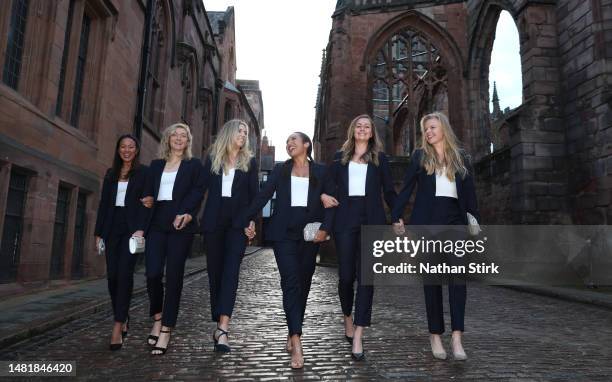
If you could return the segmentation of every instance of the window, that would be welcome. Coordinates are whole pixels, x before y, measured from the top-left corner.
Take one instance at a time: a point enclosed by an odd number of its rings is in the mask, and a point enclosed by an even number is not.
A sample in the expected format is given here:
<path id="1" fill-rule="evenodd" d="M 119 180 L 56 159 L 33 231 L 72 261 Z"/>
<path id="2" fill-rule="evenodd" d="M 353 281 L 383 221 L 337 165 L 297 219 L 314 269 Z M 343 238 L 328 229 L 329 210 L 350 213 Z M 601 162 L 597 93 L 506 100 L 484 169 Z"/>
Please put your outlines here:
<path id="1" fill-rule="evenodd" d="M 68 187 L 60 186 L 58 192 L 56 211 L 55 217 L 53 238 L 50 271 L 50 278 L 53 279 L 61 278 L 63 276 L 63 272 L 65 248 L 70 198 L 71 191 Z"/>
<path id="2" fill-rule="evenodd" d="M 81 104 L 83 85 L 85 74 L 85 69 L 91 22 L 91 18 L 86 14 L 84 14 L 81 30 L 78 54 L 75 83 L 70 122 L 74 127 L 78 127 Z"/>
<path id="3" fill-rule="evenodd" d="M 0 283 L 15 282 L 19 261 L 21 240 L 23 228 L 24 208 L 26 200 L 27 192 L 28 179 L 27 175 L 14 171 L 11 171 L 7 200 L 0 253 Z"/>
<path id="4" fill-rule="evenodd" d="M 56 115 L 60 115 L 62 110 L 62 106 L 64 93 L 64 89 L 66 77 L 66 69 L 68 58 L 70 43 L 70 39 L 73 20 L 74 10 L 74 6 L 75 0 L 70 0 L 69 6 L 67 23 L 65 31 L 64 46 L 61 65 L 59 82 L 58 87 L 58 93 L 56 107 Z"/>
<path id="5" fill-rule="evenodd" d="M 17 91 L 19 81 L 24 44 L 28 9 L 28 0 L 13 0 L 11 14 L 10 23 L 8 33 L 8 41 L 6 51 L 6 56 L 3 71 L 3 82 Z"/>
<path id="6" fill-rule="evenodd" d="M 372 95 L 372 107 L 375 123 L 391 135 L 392 139 L 387 138 L 386 142 L 394 145 L 387 149 L 398 155 L 405 155 L 410 153 L 418 140 L 420 133 L 418 126 L 418 120 L 423 114 L 436 110 L 448 112 L 447 85 L 447 71 L 443 64 L 444 60 L 436 46 L 416 31 L 409 28 L 404 28 L 395 33 L 392 37 L 383 44 L 370 64 L 370 72 Z"/>
<path id="7" fill-rule="evenodd" d="M 149 64 L 147 69 L 146 92 L 144 116 L 147 123 L 152 129 L 156 124 L 156 118 L 157 110 L 162 109 L 159 104 L 161 97 L 161 78 L 165 65 L 165 49 L 167 37 L 165 24 L 166 20 L 166 16 L 165 9 L 161 1 L 156 1 L 155 10 L 153 17 L 153 25 L 151 35 Z"/>
<path id="8" fill-rule="evenodd" d="M 75 226 L 73 251 L 71 267 L 72 268 L 71 275 L 73 279 L 79 279 L 83 277 L 84 244 L 85 243 L 86 223 L 86 208 L 87 196 L 84 192 L 79 192 L 77 200 Z"/>
<path id="9" fill-rule="evenodd" d="M 194 87 L 193 82 L 193 68 L 194 66 L 191 60 L 188 60 L 183 66 L 182 87 L 183 85 L 182 104 L 182 113 L 181 118 L 186 124 L 190 125 L 193 108 L 193 99 L 194 95 L 193 89 Z"/>
<path id="10" fill-rule="evenodd" d="M 224 123 L 227 122 L 233 118 L 232 104 L 230 101 L 226 101 L 224 111 Z"/>

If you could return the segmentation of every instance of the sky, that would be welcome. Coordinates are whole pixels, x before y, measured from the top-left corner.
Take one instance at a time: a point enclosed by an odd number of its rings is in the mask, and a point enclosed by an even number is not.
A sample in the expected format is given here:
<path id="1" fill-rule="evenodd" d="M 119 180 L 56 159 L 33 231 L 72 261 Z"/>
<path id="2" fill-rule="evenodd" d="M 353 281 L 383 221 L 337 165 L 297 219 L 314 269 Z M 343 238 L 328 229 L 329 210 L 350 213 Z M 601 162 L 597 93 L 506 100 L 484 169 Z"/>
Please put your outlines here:
<path id="1" fill-rule="evenodd" d="M 236 29 L 236 43 L 237 79 L 248 79 L 259 80 L 264 106 L 264 124 L 266 134 L 276 148 L 276 160 L 286 160 L 285 142 L 290 132 L 301 131 L 312 137 L 314 130 L 315 106 L 322 56 L 322 51 L 326 48 L 331 27 L 331 17 L 337 0 L 298 1 L 294 0 L 204 0 L 204 5 L 207 11 L 223 11 L 229 6 L 234 6 Z"/>
<path id="2" fill-rule="evenodd" d="M 236 44 L 237 78 L 259 80 L 263 100 L 265 133 L 276 148 L 276 160 L 286 160 L 285 141 L 290 132 L 301 131 L 313 138 L 316 98 L 323 51 L 327 45 L 332 21 L 331 17 L 337 0 L 203 0 L 206 11 L 225 11 L 229 5 L 234 7 L 236 26 Z M 521 104 L 522 92 L 520 68 L 520 57 L 518 53 L 518 33 L 511 15 L 503 11 L 498 24 L 490 69 L 491 95 L 494 80 L 496 81 L 502 110 L 508 106 L 512 108 Z"/>
<path id="3" fill-rule="evenodd" d="M 498 94 L 502 111 L 507 107 L 514 108 L 518 106 L 522 103 L 522 79 L 519 46 L 519 37 L 516 25 L 511 15 L 506 11 L 502 11 L 496 29 L 496 37 L 494 41 L 489 71 L 490 93 L 490 100 L 492 100 L 493 88 L 493 81 L 496 81 Z M 493 107 L 491 101 L 490 110 L 492 111 Z"/>

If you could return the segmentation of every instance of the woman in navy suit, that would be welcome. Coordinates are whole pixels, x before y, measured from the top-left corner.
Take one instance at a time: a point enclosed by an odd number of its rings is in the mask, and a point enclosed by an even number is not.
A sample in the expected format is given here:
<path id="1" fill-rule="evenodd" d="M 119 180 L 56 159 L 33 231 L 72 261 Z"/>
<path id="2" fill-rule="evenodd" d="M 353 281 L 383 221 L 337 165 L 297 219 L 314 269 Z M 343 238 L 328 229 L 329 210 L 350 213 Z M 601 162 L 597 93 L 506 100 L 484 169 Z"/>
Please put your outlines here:
<path id="1" fill-rule="evenodd" d="M 325 207 L 335 207 L 333 230 L 339 264 L 339 281 L 338 288 L 341 305 L 344 316 L 345 337 L 352 345 L 352 357 L 357 361 L 365 359 L 363 348 L 362 337 L 364 328 L 371 325 L 373 286 L 362 285 L 360 273 L 360 231 L 361 225 L 383 225 L 387 223 L 381 195 L 390 209 L 393 205 L 396 197 L 387 156 L 382 151 L 382 145 L 371 116 L 363 114 L 353 119 L 348 128 L 347 138 L 340 151 L 336 153 L 332 167 L 330 179 L 334 180 L 330 193 L 322 196 Z M 355 278 L 358 283 L 356 295 L 354 289 Z M 352 318 L 353 300 L 355 307 L 354 319 Z"/>
<path id="2" fill-rule="evenodd" d="M 460 144 L 445 115 L 439 111 L 423 116 L 420 123 L 422 135 L 421 148 L 414 151 L 402 188 L 392 212 L 392 220 L 396 229 L 402 233 L 404 223 L 402 219 L 403 212 L 416 185 L 418 185 L 416 197 L 410 220 L 410 225 L 467 225 L 467 212 L 480 221 L 473 178 L 473 171 L 466 155 L 460 148 Z M 466 297 L 466 288 L 465 281 L 451 278 L 448 285 L 452 332 L 451 347 L 456 360 L 467 360 L 461 341 L 464 328 L 464 320 Z M 446 354 L 441 339 L 444 328 L 442 289 L 440 285 L 429 285 L 424 285 L 428 324 L 432 352 L 435 358 L 446 359 Z"/>
<path id="3" fill-rule="evenodd" d="M 148 339 L 149 344 L 155 346 L 152 350 L 153 355 L 165 354 L 170 337 L 170 331 L 176 324 L 183 284 L 184 270 L 186 259 L 190 252 L 194 234 L 200 230 L 194 218 L 198 212 L 203 196 L 203 185 L 202 166 L 200 160 L 193 158 L 191 153 L 192 137 L 189 126 L 177 122 L 164 130 L 160 145 L 160 159 L 153 160 L 150 165 L 147 196 L 153 197 L 152 215 L 146 234 L 146 244 L 145 248 L 147 288 L 150 301 L 150 315 L 155 321 Z M 166 270 L 165 291 L 163 282 L 164 266 Z"/>
<path id="4" fill-rule="evenodd" d="M 131 254 L 129 250 L 129 240 L 131 236 L 143 236 L 148 212 L 141 202 L 145 185 L 147 168 L 139 163 L 140 146 L 138 140 L 131 135 L 127 134 L 120 137 L 116 144 L 113 166 L 109 168 L 104 178 L 95 227 L 96 248 L 104 241 L 106 249 L 105 253 L 106 257 L 108 288 L 111 298 L 115 322 L 111 337 L 110 350 L 118 350 L 122 347 L 123 339 L 127 335 L 128 323 L 128 315 L 133 286 L 133 275 L 137 256 Z"/>
<path id="5" fill-rule="evenodd" d="M 283 305 L 288 327 L 288 336 L 287 349 L 291 354 L 291 368 L 303 368 L 304 362 L 300 337 L 302 333 L 302 326 L 306 304 L 316 263 L 316 256 L 320 242 L 325 240 L 330 229 L 331 211 L 325 211 L 320 200 L 327 174 L 325 166 L 315 163 L 312 158 L 312 142 L 306 134 L 296 131 L 288 137 L 285 148 L 291 159 L 276 165 L 262 189 L 245 213 L 244 223 L 246 236 L 252 237 L 255 233 L 252 225 L 247 228 L 247 222 L 253 218 L 276 192 L 276 200 L 270 223 L 265 233 L 267 239 L 274 242 L 273 248 L 281 279 L 281 286 L 283 293 Z M 304 241 L 304 229 L 307 223 L 322 222 L 313 241 Z"/>
<path id="6" fill-rule="evenodd" d="M 205 162 L 203 173 L 205 181 L 204 186 L 208 191 L 206 202 L 201 221 L 207 259 L 207 270 L 209 279 L 212 320 L 218 324 L 212 336 L 216 351 L 229 352 L 228 333 L 230 320 L 235 303 L 241 262 L 247 245 L 247 238 L 243 230 L 243 222 L 240 215 L 250 205 L 258 190 L 258 170 L 256 161 L 249 148 L 248 125 L 243 121 L 235 119 L 225 123 L 218 135 Z"/>

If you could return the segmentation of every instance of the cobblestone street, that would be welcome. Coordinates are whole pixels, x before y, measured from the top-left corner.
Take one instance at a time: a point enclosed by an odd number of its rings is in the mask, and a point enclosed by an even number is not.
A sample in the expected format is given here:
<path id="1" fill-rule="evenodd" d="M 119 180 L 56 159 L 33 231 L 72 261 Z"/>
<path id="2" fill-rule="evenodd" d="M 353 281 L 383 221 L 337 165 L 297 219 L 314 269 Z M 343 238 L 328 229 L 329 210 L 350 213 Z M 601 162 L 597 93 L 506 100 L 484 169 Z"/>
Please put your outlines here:
<path id="1" fill-rule="evenodd" d="M 549 298 L 503 288 L 471 285 L 468 289 L 465 346 L 469 359 L 465 362 L 433 360 L 429 347 L 422 288 L 378 288 L 375 295 L 372 328 L 366 331 L 364 342 L 367 360 L 356 364 L 351 358 L 349 344 L 344 340 L 341 313 L 337 295 L 337 274 L 335 268 L 317 267 L 308 305 L 303 338 L 305 368 L 295 372 L 289 369 L 290 357 L 285 351 L 286 329 L 277 270 L 272 251 L 267 249 L 244 258 L 237 303 L 230 332 L 231 354 L 214 354 L 211 337 L 213 323 L 209 322 L 208 281 L 205 271 L 186 279 L 178 325 L 171 339 L 169 352 L 163 357 L 151 357 L 145 340 L 151 326 L 147 317 L 148 302 L 146 296 L 139 296 L 132 305 L 129 336 L 122 350 L 113 353 L 107 349 L 112 322 L 110 310 L 75 321 L 38 337 L 2 350 L 0 360 L 76 360 L 78 380 L 275 380 L 279 379 L 300 380 L 379 380 L 388 379 L 433 381 L 444 380 L 582 381 L 609 380 L 612 373 L 612 311 L 592 306 Z M 447 352 L 450 336 L 448 327 L 444 338 Z"/>

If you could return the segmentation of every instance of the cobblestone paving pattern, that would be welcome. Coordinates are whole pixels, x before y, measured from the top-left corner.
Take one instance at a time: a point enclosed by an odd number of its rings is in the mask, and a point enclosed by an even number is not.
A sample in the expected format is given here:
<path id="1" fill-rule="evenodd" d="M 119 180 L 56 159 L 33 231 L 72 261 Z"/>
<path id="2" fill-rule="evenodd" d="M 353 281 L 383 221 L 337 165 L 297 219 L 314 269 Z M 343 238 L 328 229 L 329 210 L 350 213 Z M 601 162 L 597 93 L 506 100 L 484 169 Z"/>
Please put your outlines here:
<path id="1" fill-rule="evenodd" d="M 350 345 L 345 341 L 337 292 L 337 269 L 318 267 L 313 282 L 304 328 L 303 342 L 305 361 L 304 370 L 293 371 L 289 368 L 290 356 L 285 352 L 286 328 L 282 307 L 278 273 L 271 249 L 244 258 L 237 301 L 230 333 L 232 352 L 228 354 L 214 354 L 211 336 L 214 324 L 210 322 L 208 280 L 205 271 L 186 280 L 178 323 L 170 342 L 170 349 L 165 356 L 151 356 L 145 341 L 151 324 L 147 317 L 148 301 L 144 295 L 132 303 L 130 332 L 122 350 L 110 353 L 108 345 L 112 319 L 110 310 L 75 321 L 53 331 L 0 351 L 0 360 L 76 360 L 78 380 L 226 380 L 231 381 L 264 380 L 391 380 L 436 381 L 458 380 L 559 381 L 612 381 L 612 311 L 591 306 L 496 287 L 469 285 L 464 346 L 469 358 L 467 362 L 433 360 L 429 347 L 422 288 L 406 287 L 377 288 L 374 299 L 373 327 L 366 331 L 364 343 L 367 358 L 365 362 L 354 362 L 350 356 Z M 450 328 L 443 339 L 450 357 Z M 447 297 L 445 292 L 446 323 L 449 324 Z"/>

